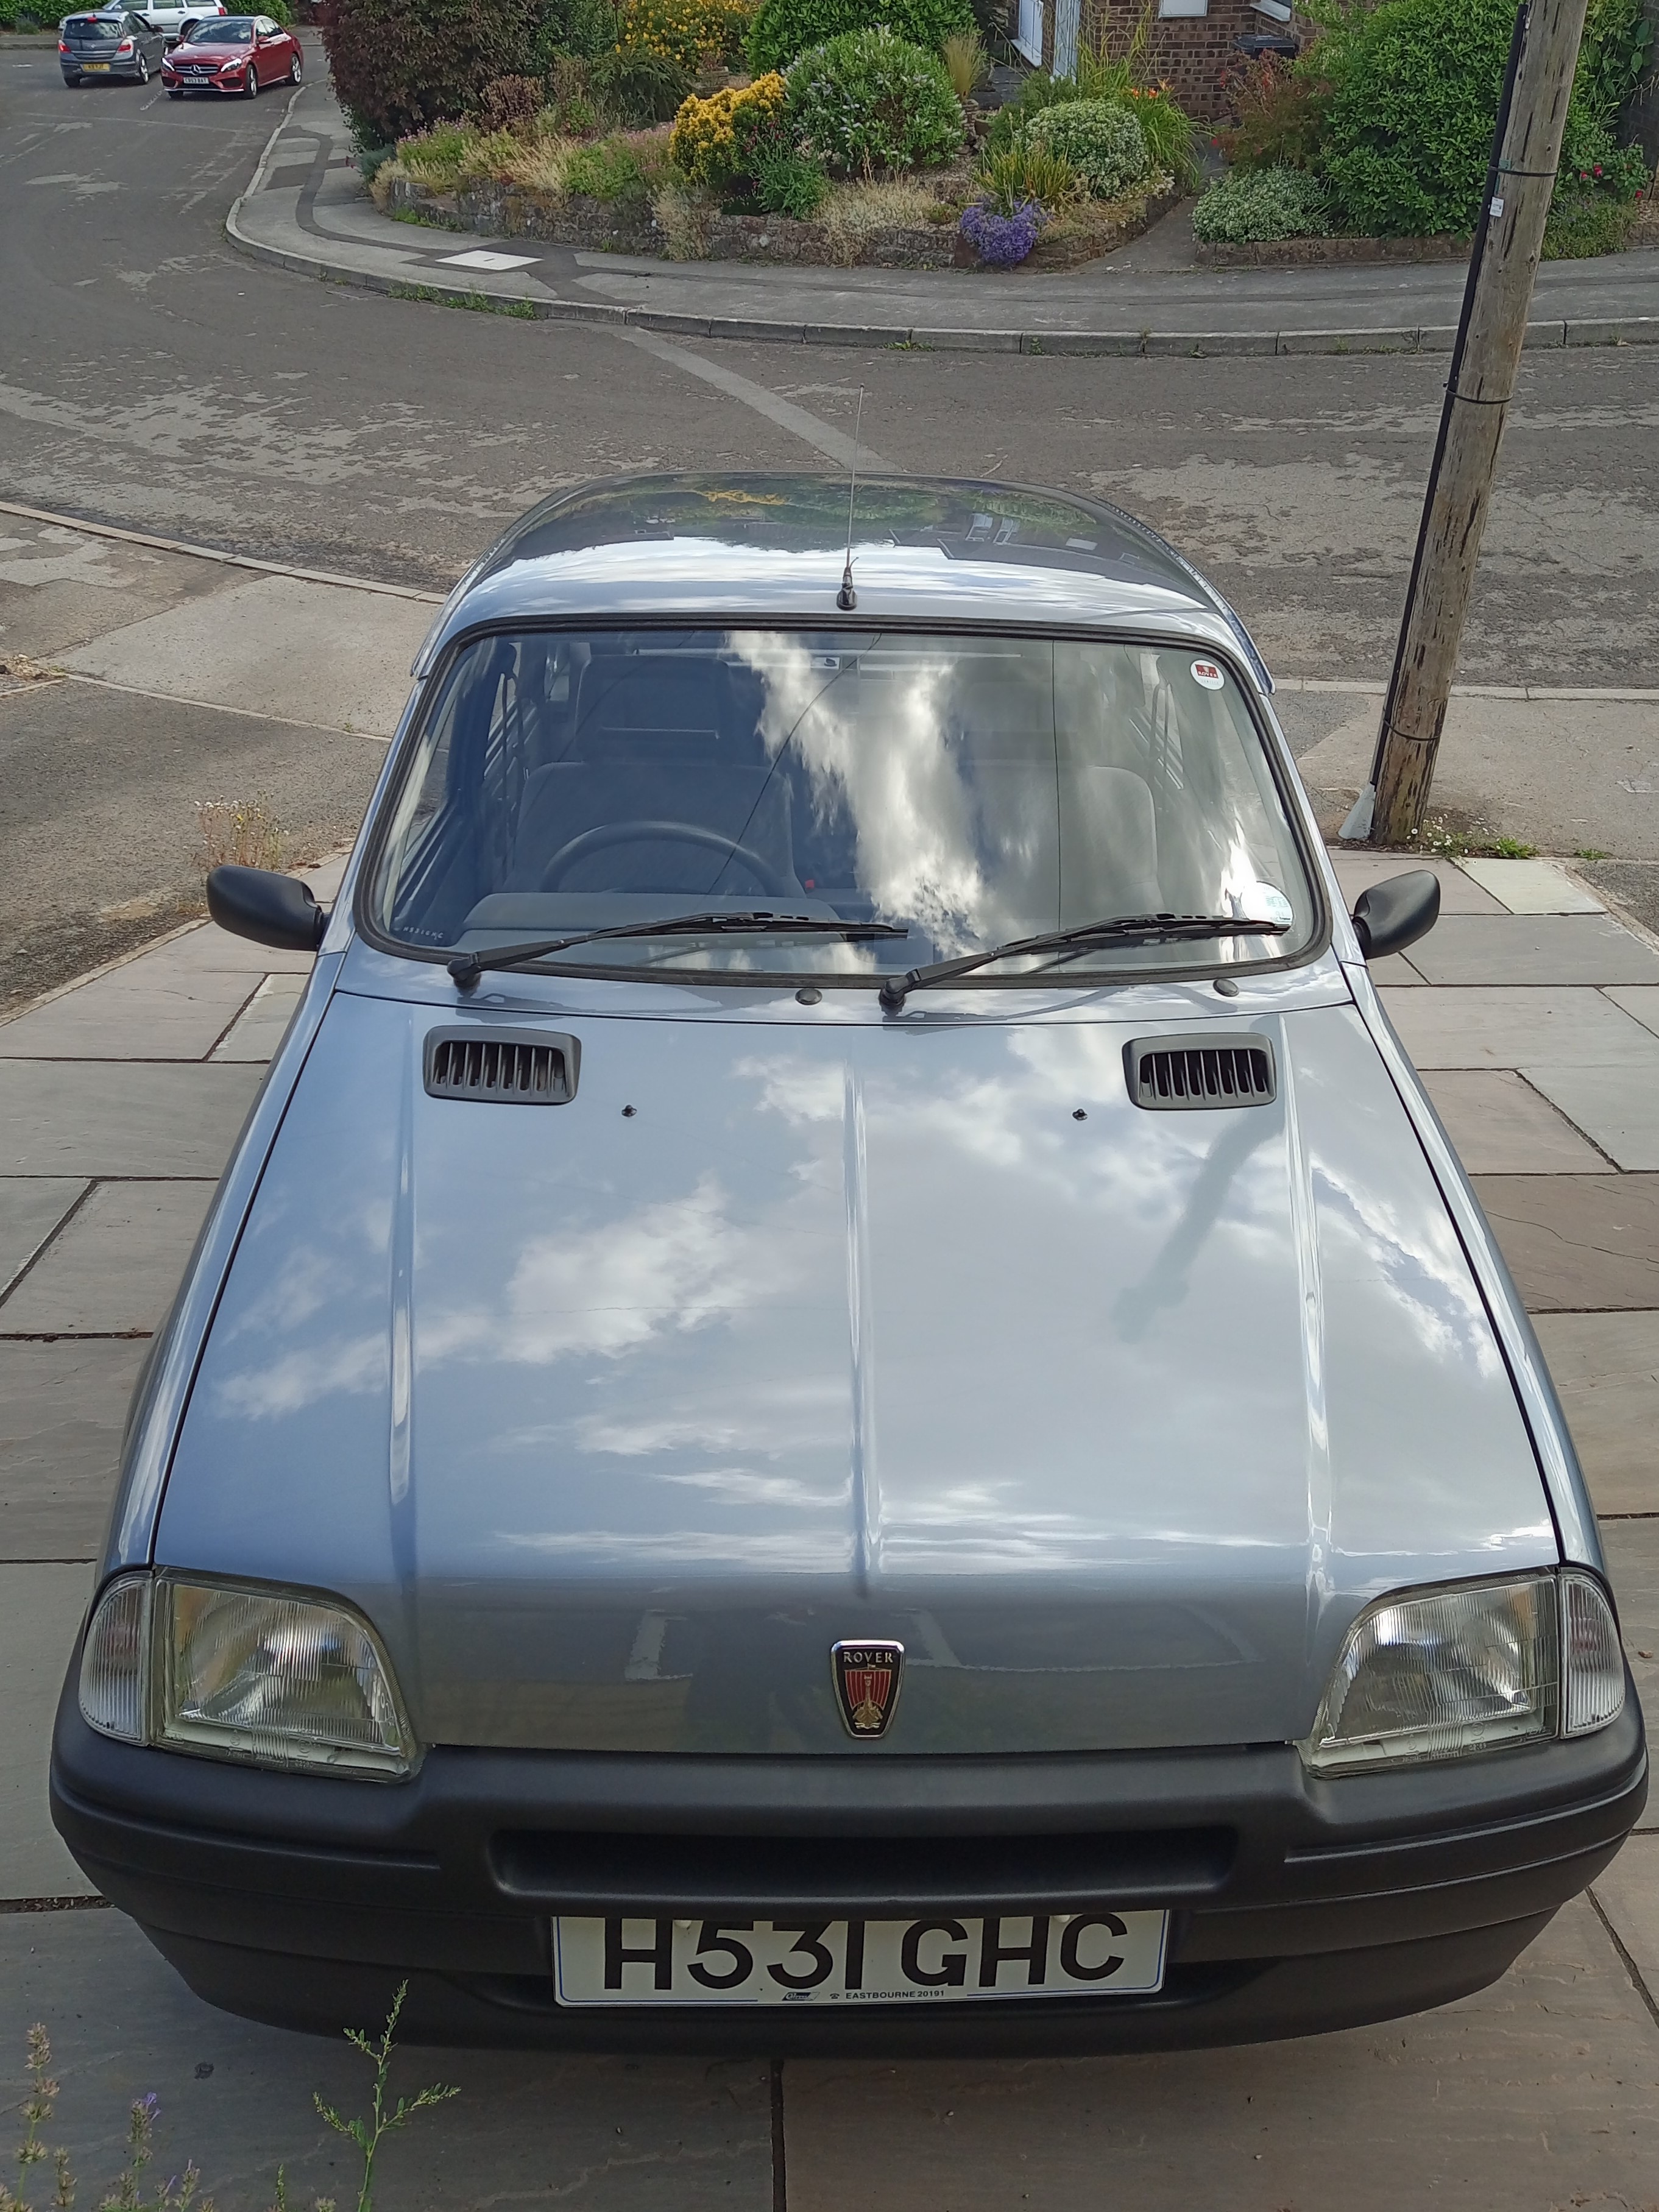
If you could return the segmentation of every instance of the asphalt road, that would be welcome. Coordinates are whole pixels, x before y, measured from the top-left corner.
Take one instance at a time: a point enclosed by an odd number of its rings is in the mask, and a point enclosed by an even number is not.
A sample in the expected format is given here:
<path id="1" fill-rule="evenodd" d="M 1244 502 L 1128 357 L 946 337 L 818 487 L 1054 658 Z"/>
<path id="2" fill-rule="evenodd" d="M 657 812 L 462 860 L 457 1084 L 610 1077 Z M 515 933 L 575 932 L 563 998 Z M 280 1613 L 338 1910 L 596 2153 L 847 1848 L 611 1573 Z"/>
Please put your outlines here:
<path id="1" fill-rule="evenodd" d="M 746 399 L 688 368 L 690 344 L 649 349 L 600 330 L 512 321 L 357 293 L 248 264 L 224 244 L 221 221 L 281 112 L 279 100 L 168 103 L 156 87 L 64 91 L 49 48 L 0 52 L 0 486 L 40 506 L 353 573 L 443 585 L 499 523 L 546 492 L 598 471 L 647 465 L 802 464 L 810 449 Z M 1229 592 L 1285 672 L 1376 677 L 1386 671 L 1437 410 L 1443 360 L 1388 356 L 1141 362 L 696 344 L 694 358 L 848 431 L 861 386 L 866 441 L 896 467 L 1050 482 L 1108 494 L 1165 528 Z M 1470 679 L 1651 685 L 1659 658 L 1659 379 L 1650 349 L 1534 356 L 1528 364 L 1508 443 L 1462 672 Z"/>

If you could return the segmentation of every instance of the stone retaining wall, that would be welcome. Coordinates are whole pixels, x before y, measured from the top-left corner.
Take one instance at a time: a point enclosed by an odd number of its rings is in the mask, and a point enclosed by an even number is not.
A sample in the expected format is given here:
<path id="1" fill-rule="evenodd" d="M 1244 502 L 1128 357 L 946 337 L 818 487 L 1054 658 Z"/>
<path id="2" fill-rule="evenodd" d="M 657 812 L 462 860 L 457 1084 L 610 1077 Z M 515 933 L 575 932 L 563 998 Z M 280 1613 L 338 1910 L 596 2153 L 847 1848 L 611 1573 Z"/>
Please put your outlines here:
<path id="1" fill-rule="evenodd" d="M 416 215 L 434 227 L 506 238 L 525 238 L 581 250 L 662 257 L 663 236 L 649 209 L 622 208 L 577 196 L 556 198 L 505 184 L 478 182 L 444 195 L 395 175 L 386 179 L 385 204 L 388 212 Z M 790 265 L 858 265 L 914 270 L 978 269 L 976 258 L 960 239 L 954 221 L 871 231 L 851 258 L 821 223 L 780 216 L 721 214 L 710 218 L 706 258 Z M 1076 267 L 1131 240 L 1176 204 L 1174 191 L 1149 199 L 1088 210 L 1041 242 L 1024 267 L 1037 271 Z M 1018 270 L 983 274 L 1018 276 Z"/>
<path id="2" fill-rule="evenodd" d="M 1195 242 L 1195 258 L 1200 265 L 1218 268 L 1317 265 L 1337 263 L 1408 263 L 1468 261 L 1471 241 L 1449 235 L 1421 238 L 1390 239 L 1316 237 L 1235 245 Z"/>

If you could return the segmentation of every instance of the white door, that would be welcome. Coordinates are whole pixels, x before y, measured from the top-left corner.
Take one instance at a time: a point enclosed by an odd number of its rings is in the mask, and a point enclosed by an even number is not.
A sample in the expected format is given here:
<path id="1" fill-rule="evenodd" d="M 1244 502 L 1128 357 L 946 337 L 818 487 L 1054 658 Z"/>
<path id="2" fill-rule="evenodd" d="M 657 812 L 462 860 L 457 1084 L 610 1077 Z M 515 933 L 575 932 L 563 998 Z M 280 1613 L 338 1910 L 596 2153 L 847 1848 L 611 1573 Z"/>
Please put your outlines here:
<path id="1" fill-rule="evenodd" d="M 1051 73 L 1056 80 L 1069 80 L 1076 74 L 1080 17 L 1080 0 L 1055 0 L 1054 35 Z"/>
<path id="2" fill-rule="evenodd" d="M 1018 25 L 1014 42 L 1020 53 L 1036 67 L 1042 66 L 1044 25 L 1042 0 L 1018 0 Z"/>

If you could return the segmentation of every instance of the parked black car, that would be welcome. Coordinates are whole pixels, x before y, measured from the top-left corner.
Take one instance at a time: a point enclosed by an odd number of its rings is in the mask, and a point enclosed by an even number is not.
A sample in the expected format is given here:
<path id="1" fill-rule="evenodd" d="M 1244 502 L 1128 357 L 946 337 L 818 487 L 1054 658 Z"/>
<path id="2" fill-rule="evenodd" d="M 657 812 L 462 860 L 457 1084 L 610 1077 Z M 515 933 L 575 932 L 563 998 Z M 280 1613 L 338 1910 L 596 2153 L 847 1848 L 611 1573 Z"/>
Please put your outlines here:
<path id="1" fill-rule="evenodd" d="M 153 68 L 160 68 L 166 49 L 166 38 L 160 30 L 152 30 L 142 16 L 125 9 L 112 7 L 67 16 L 59 26 L 58 53 L 64 80 L 70 88 L 79 88 L 90 77 L 124 77 L 147 83 Z"/>

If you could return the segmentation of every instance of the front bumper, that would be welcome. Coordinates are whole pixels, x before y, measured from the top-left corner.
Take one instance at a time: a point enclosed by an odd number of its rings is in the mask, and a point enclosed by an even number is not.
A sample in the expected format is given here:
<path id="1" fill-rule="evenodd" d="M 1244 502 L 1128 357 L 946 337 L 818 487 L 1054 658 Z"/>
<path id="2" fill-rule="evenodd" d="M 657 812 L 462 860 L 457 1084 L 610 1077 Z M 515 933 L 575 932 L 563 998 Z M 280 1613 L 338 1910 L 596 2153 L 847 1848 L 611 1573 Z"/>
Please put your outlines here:
<path id="1" fill-rule="evenodd" d="M 114 1743 L 87 1729 L 67 1686 L 55 1729 L 52 1817 L 78 1863 L 209 2002 L 279 2026 L 329 2033 L 382 2017 L 400 1980 L 410 1985 L 401 2032 L 409 2040 L 630 2051 L 910 2056 L 1129 2051 L 1251 2041 L 1361 2024 L 1441 2003 L 1487 1984 L 1615 1853 L 1646 1800 L 1645 1740 L 1632 1686 L 1621 1719 L 1597 1735 L 1455 1764 L 1317 1783 L 1287 1747 L 1179 1753 L 985 1759 L 572 1754 L 435 1748 L 409 1784 L 385 1785 L 286 1776 Z M 552 1998 L 550 1922 L 556 1912 L 786 1919 L 1162 1905 L 1173 1914 L 1166 1984 L 1156 1996 L 858 2008 L 563 2010 Z"/>
<path id="2" fill-rule="evenodd" d="M 162 82 L 165 88 L 185 91 L 216 92 L 242 94 L 246 88 L 246 76 L 240 71 L 232 76 L 222 72 L 210 75 L 185 74 L 175 72 L 164 62 L 162 71 Z"/>

